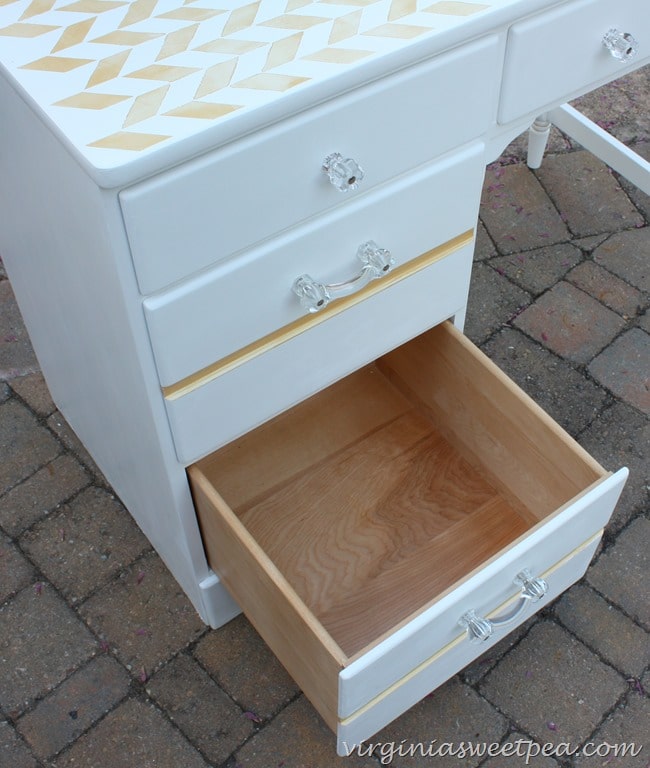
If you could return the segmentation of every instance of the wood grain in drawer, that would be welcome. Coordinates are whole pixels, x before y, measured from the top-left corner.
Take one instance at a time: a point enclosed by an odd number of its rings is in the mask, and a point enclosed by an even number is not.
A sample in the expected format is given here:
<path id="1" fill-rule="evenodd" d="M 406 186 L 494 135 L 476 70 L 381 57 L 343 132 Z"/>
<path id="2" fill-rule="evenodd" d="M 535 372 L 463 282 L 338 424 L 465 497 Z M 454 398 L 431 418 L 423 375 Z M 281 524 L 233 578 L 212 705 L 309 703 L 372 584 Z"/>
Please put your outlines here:
<path id="1" fill-rule="evenodd" d="M 120 199 L 141 293 L 150 294 L 304 220 L 350 200 L 384 182 L 481 135 L 494 118 L 498 62 L 497 38 L 488 37 L 400 72 L 333 100 L 121 192 Z M 358 160 L 366 174 L 357 191 L 341 193 L 330 184 L 321 169 L 324 158 L 335 151 Z"/>
<path id="2" fill-rule="evenodd" d="M 484 169 L 482 144 L 476 143 L 353 201 L 310 224 L 296 229 L 234 260 L 229 261 L 157 296 L 145 300 L 144 309 L 161 384 L 168 387 L 264 337 L 309 315 L 291 289 L 295 279 L 306 273 L 325 283 L 346 280 L 361 270 L 356 250 L 365 241 L 374 240 L 379 246 L 390 250 L 396 262 L 395 273 L 423 254 L 474 227 Z M 394 278 L 390 273 L 374 283 L 374 289 L 380 290 Z"/>
<path id="3" fill-rule="evenodd" d="M 506 123 L 530 113 L 535 114 L 562 103 L 614 78 L 621 76 L 644 60 L 650 60 L 650 16 L 647 0 L 575 0 L 515 24 L 509 29 L 499 110 L 499 123 Z M 603 43 L 603 37 L 612 27 L 632 34 L 639 43 L 638 54 L 628 63 L 623 63 L 613 58 Z"/>
<path id="4" fill-rule="evenodd" d="M 333 729 L 361 714 L 371 703 L 462 634 L 457 620 L 470 608 L 488 614 L 517 595 L 515 576 L 525 567 L 540 575 L 601 530 L 611 514 L 627 472 L 609 475 L 450 324 L 441 325 L 188 468 L 209 561 L 252 622 Z"/>

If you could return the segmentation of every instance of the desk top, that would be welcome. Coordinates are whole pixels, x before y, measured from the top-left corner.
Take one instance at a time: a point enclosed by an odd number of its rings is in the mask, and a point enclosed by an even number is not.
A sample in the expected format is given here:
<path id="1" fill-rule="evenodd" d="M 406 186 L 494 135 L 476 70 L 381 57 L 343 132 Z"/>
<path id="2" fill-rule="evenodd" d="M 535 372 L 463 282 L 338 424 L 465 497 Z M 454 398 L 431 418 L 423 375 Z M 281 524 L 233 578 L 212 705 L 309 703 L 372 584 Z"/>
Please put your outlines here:
<path id="1" fill-rule="evenodd" d="M 92 173 L 117 183 L 126 176 L 118 171 L 136 163 L 146 169 L 143 159 L 162 152 L 171 160 L 179 156 L 178 145 L 183 142 L 185 155 L 203 151 L 458 43 L 539 8 L 554 5 L 558 0 L 319 0 L 130 0 L 0 0 L 0 68 Z"/>

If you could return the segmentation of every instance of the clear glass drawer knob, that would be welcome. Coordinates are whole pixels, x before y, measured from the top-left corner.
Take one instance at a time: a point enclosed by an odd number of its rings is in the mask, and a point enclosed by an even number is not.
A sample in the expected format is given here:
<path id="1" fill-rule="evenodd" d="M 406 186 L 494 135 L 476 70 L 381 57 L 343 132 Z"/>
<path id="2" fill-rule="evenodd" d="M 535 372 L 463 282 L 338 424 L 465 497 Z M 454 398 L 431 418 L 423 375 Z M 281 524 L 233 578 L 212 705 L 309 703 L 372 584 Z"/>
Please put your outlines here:
<path id="1" fill-rule="evenodd" d="M 364 172 L 360 165 L 352 158 L 343 158 L 340 153 L 332 153 L 325 158 L 322 165 L 322 170 L 328 177 L 330 183 L 340 191 L 345 192 L 356 189 L 364 177 Z"/>
<path id="2" fill-rule="evenodd" d="M 303 308 L 310 313 L 315 313 L 325 308 L 332 299 L 342 297 L 356 292 L 373 280 L 379 279 L 389 272 L 396 262 L 389 251 L 378 246 L 376 242 L 371 240 L 359 245 L 357 252 L 357 258 L 362 264 L 361 270 L 348 280 L 336 283 L 325 284 L 317 281 L 309 275 L 305 274 L 297 278 L 292 285 L 292 290 L 298 297 Z"/>
<path id="3" fill-rule="evenodd" d="M 638 43 L 634 37 L 629 33 L 625 33 L 613 28 L 606 33 L 603 39 L 603 43 L 613 57 L 618 60 L 624 62 L 633 58 L 636 54 L 638 50 Z"/>

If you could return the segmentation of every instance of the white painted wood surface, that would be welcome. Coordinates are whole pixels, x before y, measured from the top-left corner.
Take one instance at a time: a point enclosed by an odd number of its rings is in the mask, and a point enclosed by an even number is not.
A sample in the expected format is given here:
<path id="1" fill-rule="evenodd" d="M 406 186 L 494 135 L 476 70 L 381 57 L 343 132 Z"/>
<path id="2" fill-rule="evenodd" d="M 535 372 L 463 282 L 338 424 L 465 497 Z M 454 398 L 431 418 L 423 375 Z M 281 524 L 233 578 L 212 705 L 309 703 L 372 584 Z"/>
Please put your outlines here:
<path id="1" fill-rule="evenodd" d="M 416 335 L 461 310 L 465 303 L 472 262 L 472 246 L 467 246 L 383 292 L 379 293 L 321 324 L 227 372 L 189 393 L 166 401 L 168 414 L 179 460 L 188 464 L 223 445 Z"/>
<path id="2" fill-rule="evenodd" d="M 527 163 L 528 167 L 532 169 L 540 168 L 550 134 L 551 125 L 548 113 L 544 113 L 535 119 L 528 132 Z"/>
<path id="3" fill-rule="evenodd" d="M 474 227 L 478 211 L 478 194 L 484 173 L 484 146 L 478 142 L 450 154 L 368 194 L 350 200 L 329 213 L 234 259 L 230 259 L 209 272 L 203 272 L 176 288 L 144 301 L 144 307 L 161 384 L 170 385 L 305 315 L 299 299 L 291 290 L 294 280 L 305 273 L 324 283 L 343 281 L 358 273 L 361 265 L 356 255 L 359 245 L 370 240 L 391 251 L 398 267 Z M 403 304 L 404 294 L 390 305 L 383 304 L 385 315 L 369 318 L 369 324 L 391 325 L 406 305 L 415 325 L 429 327 L 434 304 L 426 302 Z M 337 332 L 353 335 L 362 332 L 357 322 Z M 209 230 L 203 230 L 203 240 L 210 239 Z M 460 307 L 462 293 L 457 293 L 456 305 Z M 367 301 L 367 312 L 376 312 Z"/>
<path id="4" fill-rule="evenodd" d="M 452 3 L 423 1 L 410 6 L 395 5 L 394 0 L 378 0 L 358 6 L 353 17 L 345 4 L 289 7 L 279 0 L 262 0 L 256 4 L 234 0 L 224 6 L 216 0 L 205 0 L 199 11 L 165 0 L 148 3 L 115 3 L 98 8 L 94 2 L 82 0 L 71 7 L 68 0 L 34 3 L 29 0 L 14 0 L 0 4 L 0 58 L 7 73 L 48 125 L 101 187 L 112 188 L 132 183 L 333 98 L 471 40 L 504 28 L 515 20 L 553 4 L 556 0 L 456 0 Z"/>
<path id="5" fill-rule="evenodd" d="M 449 644 L 427 658 L 407 675 L 353 716 L 339 723 L 337 733 L 337 753 L 342 756 L 349 756 L 356 745 L 368 739 L 432 691 L 503 639 L 504 633 L 496 632 L 488 640 L 479 644 L 470 643 L 465 634 L 458 634 Z M 540 601 L 530 604 L 512 625 L 512 630 L 558 596 L 582 576 L 588 566 L 599 543 L 601 534 L 599 533 L 572 552 L 543 574 L 549 586 L 548 592 Z M 499 605 L 498 612 L 508 607 Z"/>
<path id="6" fill-rule="evenodd" d="M 210 576 L 183 467 L 176 461 L 116 198 L 98 189 L 44 126 L 36 120 L 23 100 L 0 77 L 0 100 L 3 115 L 0 125 L 0 250 L 36 353 L 56 405 L 75 432 L 206 621 L 219 624 L 233 616 L 233 603 L 221 587 L 213 588 L 208 609 L 200 584 Z"/>
<path id="7" fill-rule="evenodd" d="M 210 154 L 121 192 L 121 201 L 141 292 L 146 295 L 335 206 L 350 207 L 350 201 L 383 183 L 481 135 L 493 119 L 499 61 L 496 37 L 490 36 L 355 91 Z M 333 187 L 321 169 L 324 158 L 334 151 L 357 160 L 366 175 L 356 191 L 343 193 Z"/>
<path id="8" fill-rule="evenodd" d="M 498 119 L 502 125 L 527 115 L 532 119 L 552 106 L 557 106 L 631 70 L 650 58 L 650 14 L 646 0 L 573 0 L 515 24 L 509 30 Z M 627 63 L 614 59 L 603 43 L 603 37 L 612 27 L 632 34 L 639 42 L 638 54 Z"/>

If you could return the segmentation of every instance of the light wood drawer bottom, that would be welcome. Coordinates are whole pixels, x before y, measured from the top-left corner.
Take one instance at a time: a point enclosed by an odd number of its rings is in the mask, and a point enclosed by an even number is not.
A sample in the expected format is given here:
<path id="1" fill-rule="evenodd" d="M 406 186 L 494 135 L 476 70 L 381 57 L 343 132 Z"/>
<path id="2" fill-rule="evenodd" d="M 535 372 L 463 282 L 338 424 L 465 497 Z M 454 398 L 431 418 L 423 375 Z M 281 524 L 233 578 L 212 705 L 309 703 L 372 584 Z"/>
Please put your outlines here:
<path id="1" fill-rule="evenodd" d="M 600 531 L 610 516 L 625 479 L 625 469 L 611 476 L 448 322 L 424 334 L 188 468 L 209 561 L 257 629 L 343 743 L 368 737 L 440 682 L 441 670 L 458 671 L 451 662 L 437 665 L 435 675 L 413 673 L 462 634 L 458 621 L 469 608 L 484 616 L 518 595 L 514 579 L 525 567 L 538 577 Z M 410 676 L 426 682 L 409 683 L 396 695 L 385 694 Z M 471 644 L 477 657 L 485 648 Z M 463 652 L 463 665 L 474 657 Z"/>

